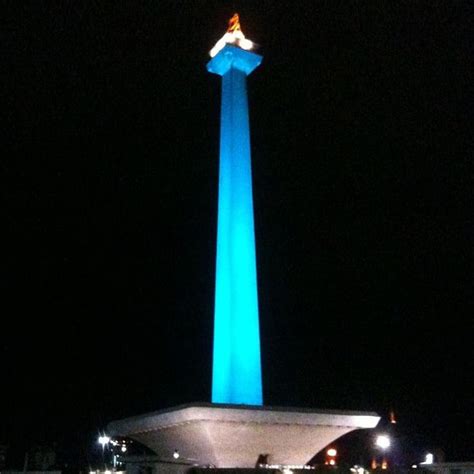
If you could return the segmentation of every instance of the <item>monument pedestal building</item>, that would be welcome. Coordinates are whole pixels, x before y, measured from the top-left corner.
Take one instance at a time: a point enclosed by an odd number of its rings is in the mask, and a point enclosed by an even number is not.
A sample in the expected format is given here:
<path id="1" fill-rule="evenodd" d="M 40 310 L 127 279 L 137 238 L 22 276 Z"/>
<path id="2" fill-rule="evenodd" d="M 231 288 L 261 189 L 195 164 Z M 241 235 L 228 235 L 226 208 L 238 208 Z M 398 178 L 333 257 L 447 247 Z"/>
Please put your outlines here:
<path id="1" fill-rule="evenodd" d="M 291 408 L 259 407 L 240 405 L 191 404 L 109 423 L 108 429 L 110 434 L 131 437 L 148 447 L 163 460 L 172 460 L 175 452 L 179 455 L 175 460 L 185 460 L 199 466 L 222 468 L 255 468 L 260 460 L 264 460 L 263 464 L 277 466 L 304 466 L 318 452 L 339 437 L 355 429 L 372 428 L 378 423 L 379 418 L 375 413 Z"/>

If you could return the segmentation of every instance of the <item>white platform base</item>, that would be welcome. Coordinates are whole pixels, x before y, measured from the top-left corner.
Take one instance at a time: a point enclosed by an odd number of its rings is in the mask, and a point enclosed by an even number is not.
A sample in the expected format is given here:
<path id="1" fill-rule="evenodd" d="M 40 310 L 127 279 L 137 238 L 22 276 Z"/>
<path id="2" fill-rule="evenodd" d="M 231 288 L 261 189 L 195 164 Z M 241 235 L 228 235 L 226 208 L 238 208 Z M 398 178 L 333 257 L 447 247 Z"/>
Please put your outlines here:
<path id="1" fill-rule="evenodd" d="M 108 426 L 108 433 L 113 436 L 126 436 L 136 440 L 153 450 L 161 460 L 173 460 L 175 450 L 179 453 L 179 461 L 185 461 L 202 466 L 212 466 L 222 468 L 253 468 L 264 458 L 267 464 L 290 465 L 304 465 L 316 454 L 340 436 L 357 429 L 375 427 L 381 418 L 377 414 L 370 412 L 361 412 L 268 407 L 237 405 L 220 405 L 203 403 L 180 406 L 170 409 L 112 422 Z"/>

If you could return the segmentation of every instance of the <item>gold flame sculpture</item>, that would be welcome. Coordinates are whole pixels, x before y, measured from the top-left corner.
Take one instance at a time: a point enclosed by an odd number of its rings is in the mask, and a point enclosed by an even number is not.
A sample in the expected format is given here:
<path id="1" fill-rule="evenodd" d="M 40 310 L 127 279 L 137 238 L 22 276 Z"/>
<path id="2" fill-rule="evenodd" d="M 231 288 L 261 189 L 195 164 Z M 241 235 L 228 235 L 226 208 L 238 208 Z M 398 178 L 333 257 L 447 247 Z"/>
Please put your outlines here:
<path id="1" fill-rule="evenodd" d="M 239 14 L 238 13 L 234 13 L 234 14 L 230 20 L 229 20 L 227 32 L 229 33 L 233 33 L 235 31 L 241 31 L 239 16 Z"/>
<path id="2" fill-rule="evenodd" d="M 228 44 L 234 45 L 240 48 L 245 50 L 249 50 L 253 48 L 253 44 L 251 40 L 246 39 L 241 29 L 239 16 L 236 12 L 230 19 L 228 23 L 228 29 L 224 35 L 216 44 L 210 51 L 210 56 L 213 57 L 222 49 Z"/>

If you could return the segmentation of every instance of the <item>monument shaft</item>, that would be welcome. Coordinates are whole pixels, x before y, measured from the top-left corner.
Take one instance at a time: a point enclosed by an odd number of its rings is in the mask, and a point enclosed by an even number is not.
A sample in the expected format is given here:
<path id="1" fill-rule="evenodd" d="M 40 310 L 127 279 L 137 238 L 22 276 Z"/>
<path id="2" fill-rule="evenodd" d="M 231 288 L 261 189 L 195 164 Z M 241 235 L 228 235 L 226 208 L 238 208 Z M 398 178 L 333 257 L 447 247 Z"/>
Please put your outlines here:
<path id="1" fill-rule="evenodd" d="M 262 405 L 262 393 L 258 304 L 251 164 L 250 141 L 246 77 L 261 62 L 261 56 L 227 45 L 208 65 L 208 70 L 222 76 L 218 216 L 216 272 L 212 395 L 212 401 L 216 403 Z"/>

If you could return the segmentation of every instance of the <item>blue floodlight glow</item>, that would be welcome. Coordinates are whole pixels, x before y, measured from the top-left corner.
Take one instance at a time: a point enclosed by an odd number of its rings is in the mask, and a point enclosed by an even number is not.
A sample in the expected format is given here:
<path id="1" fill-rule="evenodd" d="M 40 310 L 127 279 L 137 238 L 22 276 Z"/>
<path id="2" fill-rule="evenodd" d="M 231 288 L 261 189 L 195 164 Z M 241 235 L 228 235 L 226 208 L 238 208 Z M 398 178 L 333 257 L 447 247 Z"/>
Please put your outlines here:
<path id="1" fill-rule="evenodd" d="M 246 77 L 260 64 L 262 57 L 227 44 L 207 65 L 208 71 L 222 76 L 218 214 L 214 327 L 212 403 L 263 405 L 262 391 L 259 325 L 255 244 L 249 123 L 246 83 Z"/>

